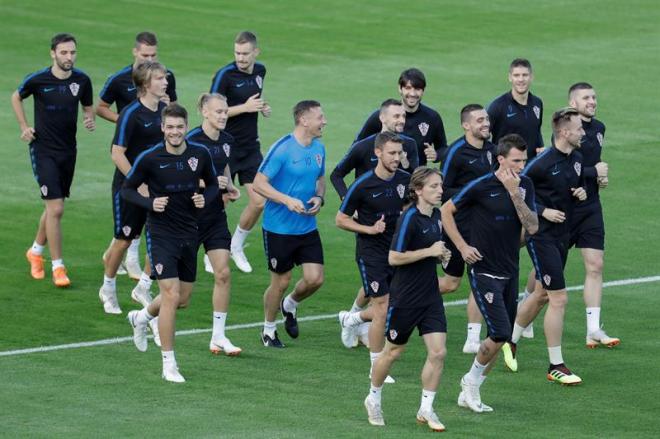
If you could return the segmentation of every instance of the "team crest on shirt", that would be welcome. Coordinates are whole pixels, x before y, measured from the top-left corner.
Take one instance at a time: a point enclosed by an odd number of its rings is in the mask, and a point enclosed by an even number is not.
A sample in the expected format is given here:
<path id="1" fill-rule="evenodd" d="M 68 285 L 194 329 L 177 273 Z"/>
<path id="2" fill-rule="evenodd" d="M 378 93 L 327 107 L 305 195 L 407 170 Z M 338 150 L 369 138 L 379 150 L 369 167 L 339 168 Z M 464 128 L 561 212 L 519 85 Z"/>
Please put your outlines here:
<path id="1" fill-rule="evenodd" d="M 192 171 L 195 172 L 197 168 L 198 164 L 198 159 L 195 157 L 191 157 L 188 159 L 188 163 Z"/>
<path id="2" fill-rule="evenodd" d="M 401 199 L 403 199 L 405 194 L 405 187 L 403 184 L 399 184 L 396 188 L 398 194 Z"/>
<path id="3" fill-rule="evenodd" d="M 259 88 L 262 89 L 263 83 L 263 78 L 259 75 L 257 75 L 256 78 L 256 82 Z"/>
<path id="4" fill-rule="evenodd" d="M 132 230 L 130 226 L 126 225 L 122 227 L 122 231 L 124 234 L 124 235 L 128 237 L 130 235 L 131 231 Z"/>
<path id="5" fill-rule="evenodd" d="M 523 199 L 524 200 L 526 196 L 526 189 L 524 187 L 520 187 L 519 185 L 519 192 L 521 195 L 521 196 Z"/>
<path id="6" fill-rule="evenodd" d="M 79 91 L 80 87 L 78 83 L 73 82 L 69 84 L 69 88 L 73 96 L 77 96 Z"/>
<path id="7" fill-rule="evenodd" d="M 271 267 L 274 269 L 276 269 L 277 265 L 277 259 L 275 258 L 271 258 L 270 261 Z"/>
<path id="8" fill-rule="evenodd" d="M 551 282 L 551 276 L 546 274 L 546 275 L 543 276 L 543 280 L 546 285 L 546 286 L 550 286 Z"/>
<path id="9" fill-rule="evenodd" d="M 538 106 L 534 106 L 533 109 L 533 111 L 538 120 L 539 118 L 540 120 L 540 111 L 541 111 L 539 107 Z"/>
<path id="10" fill-rule="evenodd" d="M 163 270 L 163 265 L 160 263 L 159 263 L 155 265 L 156 273 L 157 271 L 158 275 L 161 275 Z"/>
<path id="11" fill-rule="evenodd" d="M 46 185 L 42 185 L 40 188 L 40 190 L 43 195 L 43 196 L 47 196 L 48 192 L 48 187 Z"/>
<path id="12" fill-rule="evenodd" d="M 427 135 L 429 128 L 429 124 L 424 122 L 423 122 L 418 125 L 418 128 L 423 137 Z"/>
<path id="13" fill-rule="evenodd" d="M 596 137 L 599 143 L 599 146 L 603 147 L 603 142 L 604 138 L 603 134 L 600 132 L 599 131 L 596 135 Z"/>
<path id="14" fill-rule="evenodd" d="M 230 152 L 231 148 L 229 144 L 228 143 L 224 143 L 222 147 L 227 157 L 231 156 L 230 155 Z"/>
<path id="15" fill-rule="evenodd" d="M 323 158 L 321 154 L 316 154 L 315 157 L 316 162 L 320 169 L 322 166 L 323 162 Z"/>
<path id="16" fill-rule="evenodd" d="M 581 163 L 577 162 L 575 163 L 574 164 L 574 168 L 577 175 L 580 176 L 581 174 Z"/>
<path id="17" fill-rule="evenodd" d="M 389 331 L 389 335 L 391 340 L 395 340 L 398 335 L 398 332 L 395 330 L 393 329 Z"/>
<path id="18" fill-rule="evenodd" d="M 369 286 L 371 287 L 371 288 L 375 293 L 378 292 L 379 286 L 380 286 L 378 282 L 376 281 L 372 281 Z"/>
<path id="19" fill-rule="evenodd" d="M 492 292 L 489 292 L 484 295 L 484 296 L 486 300 L 489 304 L 491 304 L 493 303 L 494 295 Z"/>
<path id="20" fill-rule="evenodd" d="M 487 151 L 487 159 L 490 165 L 492 165 L 492 153 L 491 151 Z"/>

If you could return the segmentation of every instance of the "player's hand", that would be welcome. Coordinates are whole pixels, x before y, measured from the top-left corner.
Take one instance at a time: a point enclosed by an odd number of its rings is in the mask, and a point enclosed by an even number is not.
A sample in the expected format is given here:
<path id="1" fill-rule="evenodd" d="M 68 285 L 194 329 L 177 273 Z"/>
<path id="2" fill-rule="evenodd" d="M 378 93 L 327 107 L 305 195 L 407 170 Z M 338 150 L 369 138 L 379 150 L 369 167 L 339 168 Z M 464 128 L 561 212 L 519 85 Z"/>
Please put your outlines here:
<path id="1" fill-rule="evenodd" d="M 535 150 L 537 155 L 543 153 L 541 152 L 545 151 L 545 147 L 537 147 Z"/>
<path id="2" fill-rule="evenodd" d="M 137 190 L 139 194 L 143 196 L 144 197 L 149 197 L 149 195 L 148 186 L 144 183 L 140 185 Z"/>
<path id="3" fill-rule="evenodd" d="M 32 127 L 27 126 L 24 130 L 23 128 L 20 138 L 26 142 L 30 142 L 35 139 L 35 129 Z"/>
<path id="4" fill-rule="evenodd" d="M 518 190 L 520 182 L 520 178 L 512 169 L 507 169 L 499 168 L 494 174 L 507 190 L 511 194 L 513 195 L 520 192 Z"/>
<path id="5" fill-rule="evenodd" d="M 271 106 L 266 102 L 265 101 L 263 107 L 261 110 L 261 114 L 265 117 L 270 117 L 272 112 Z"/>
<path id="6" fill-rule="evenodd" d="M 577 188 L 571 188 L 571 191 L 574 197 L 578 198 L 579 201 L 583 201 L 587 199 L 587 195 L 586 191 L 583 187 L 579 187 Z"/>
<path id="7" fill-rule="evenodd" d="M 369 234 L 375 235 L 380 234 L 384 232 L 386 228 L 386 224 L 384 220 L 384 213 L 371 227 L 371 233 Z"/>
<path id="8" fill-rule="evenodd" d="M 409 169 L 410 165 L 410 163 L 407 157 L 407 153 L 404 151 L 402 151 L 401 154 L 401 161 L 400 161 L 402 169 Z"/>
<path id="9" fill-rule="evenodd" d="M 205 204 L 205 199 L 203 195 L 198 193 L 194 193 L 192 197 L 191 197 L 196 208 L 200 209 L 204 208 Z"/>
<path id="10" fill-rule="evenodd" d="M 228 177 L 222 175 L 217 177 L 219 189 L 221 189 L 222 190 L 227 188 L 229 181 Z"/>
<path id="11" fill-rule="evenodd" d="M 483 257 L 478 250 L 474 247 L 467 245 L 460 250 L 461 254 L 465 262 L 469 264 L 473 264 L 483 259 Z"/>
<path id="12" fill-rule="evenodd" d="M 543 210 L 542 215 L 545 219 L 551 222 L 556 223 L 562 223 L 565 221 L 566 217 L 564 213 L 564 212 L 557 210 L 547 208 Z"/>
<path id="13" fill-rule="evenodd" d="M 608 185 L 608 177 L 606 176 L 602 176 L 604 177 L 598 177 L 597 180 L 598 185 L 600 189 L 603 189 L 607 187 Z"/>
<path id="14" fill-rule="evenodd" d="M 263 110 L 265 104 L 264 100 L 259 97 L 261 93 L 256 93 L 258 94 L 253 95 L 243 104 L 246 111 L 251 113 L 258 112 Z"/>
<path id="15" fill-rule="evenodd" d="M 158 198 L 154 198 L 152 207 L 155 212 L 164 212 L 165 209 L 168 203 L 168 197 L 156 197 Z"/>
<path id="16" fill-rule="evenodd" d="M 429 143 L 424 143 L 425 149 L 424 148 L 424 153 L 428 162 L 434 162 L 437 158 L 437 153 L 433 146 L 433 144 Z"/>
<path id="17" fill-rule="evenodd" d="M 95 130 L 95 121 L 94 117 L 87 115 L 86 114 L 83 118 L 83 124 L 86 129 L 91 132 Z"/>
<path id="18" fill-rule="evenodd" d="M 313 207 L 311 207 L 305 211 L 306 214 L 311 215 L 315 215 L 320 211 L 321 207 L 322 201 L 321 197 L 317 196 L 312 196 L 307 202 L 307 204 L 309 204 Z"/>
<path id="19" fill-rule="evenodd" d="M 284 203 L 289 210 L 296 213 L 302 214 L 306 213 L 306 210 L 304 204 L 299 200 L 291 197 L 287 197 L 286 201 Z"/>
<path id="20" fill-rule="evenodd" d="M 605 162 L 599 162 L 597 163 L 596 163 L 595 167 L 597 174 L 598 177 L 607 177 L 608 175 L 608 164 Z"/>
<path id="21" fill-rule="evenodd" d="M 442 252 L 438 257 L 438 258 L 443 266 L 446 267 L 451 257 L 451 252 L 450 250 L 446 248 L 444 241 L 438 241 L 442 246 Z"/>
<path id="22" fill-rule="evenodd" d="M 237 187 L 233 186 L 227 188 L 227 199 L 232 202 L 233 202 L 239 199 L 241 195 L 240 191 Z"/>

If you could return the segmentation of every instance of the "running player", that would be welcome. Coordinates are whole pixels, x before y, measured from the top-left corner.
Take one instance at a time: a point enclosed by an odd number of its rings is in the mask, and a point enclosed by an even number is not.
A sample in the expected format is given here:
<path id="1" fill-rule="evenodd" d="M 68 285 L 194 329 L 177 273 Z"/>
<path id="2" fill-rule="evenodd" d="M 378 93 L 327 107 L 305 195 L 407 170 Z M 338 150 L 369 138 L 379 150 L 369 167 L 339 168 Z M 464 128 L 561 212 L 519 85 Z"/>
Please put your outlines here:
<path id="1" fill-rule="evenodd" d="M 429 162 L 438 162 L 443 160 L 447 152 L 447 140 L 442 119 L 437 111 L 421 103 L 426 87 L 426 80 L 423 72 L 415 68 L 410 68 L 402 72 L 398 80 L 399 91 L 406 113 L 404 133 L 414 139 L 418 148 L 419 165 L 425 165 Z M 356 141 L 364 139 L 382 130 L 382 122 L 379 116 L 379 112 L 375 111 L 369 117 L 356 137 Z"/>
<path id="2" fill-rule="evenodd" d="M 248 204 L 242 212 L 231 242 L 231 256 L 239 269 L 247 273 L 251 272 L 252 268 L 244 253 L 245 240 L 258 220 L 264 208 L 265 199 L 253 190 L 253 181 L 263 158 L 261 153 L 258 132 L 258 113 L 268 118 L 271 113 L 271 107 L 263 97 L 263 84 L 266 73 L 265 65 L 255 62 L 260 53 L 255 34 L 248 31 L 238 33 L 234 41 L 234 55 L 235 61 L 218 70 L 213 79 L 210 92 L 225 95 L 229 106 L 229 118 L 226 129 L 235 139 L 233 153 L 230 159 L 230 167 L 233 180 L 237 175 L 239 184 L 245 186 L 248 197 Z"/>
<path id="3" fill-rule="evenodd" d="M 106 313 L 121 314 L 116 293 L 116 273 L 126 250 L 132 241 L 140 236 L 148 213 L 138 205 L 127 202 L 120 197 L 120 191 L 124 181 L 138 155 L 163 140 L 163 134 L 161 127 L 161 113 L 166 104 L 160 99 L 166 94 L 167 82 L 167 69 L 161 64 L 154 61 L 146 61 L 133 70 L 133 80 L 138 90 L 138 98 L 122 110 L 116 128 L 111 153 L 112 159 L 116 166 L 112 187 L 113 201 L 114 237 L 104 262 L 104 280 L 98 294 Z M 152 283 L 150 276 L 150 266 L 146 265 L 139 281 L 131 294 L 133 300 L 145 306 L 151 302 L 150 288 Z M 146 186 L 140 190 L 146 195 Z"/>
<path id="4" fill-rule="evenodd" d="M 76 139 L 78 112 L 78 104 L 83 107 L 83 123 L 86 129 L 92 132 L 95 128 L 92 83 L 87 75 L 74 67 L 77 55 L 77 42 L 72 34 L 61 33 L 52 37 L 50 53 L 53 65 L 27 76 L 12 96 L 11 101 L 21 132 L 21 139 L 29 143 L 33 173 L 40 189 L 45 206 L 32 247 L 27 250 L 26 256 L 30 266 L 31 276 L 35 279 L 43 279 L 45 275 L 43 259 L 44 246 L 48 243 L 52 264 L 52 280 L 57 287 L 68 287 L 71 283 L 62 259 L 62 242 L 61 221 L 64 211 L 64 200 L 69 197 L 74 174 L 77 151 Z M 34 127 L 28 124 L 22 101 L 34 95 Z"/>
<path id="5" fill-rule="evenodd" d="M 336 216 L 336 225 L 340 228 L 357 234 L 357 245 L 356 260 L 362 280 L 363 290 L 366 296 L 371 299 L 371 305 L 367 310 L 353 312 L 341 311 L 339 317 L 342 328 L 354 328 L 353 332 L 357 342 L 357 327 L 368 320 L 372 322 L 369 331 L 369 343 L 371 368 L 383 349 L 385 324 L 393 269 L 389 264 L 386 256 L 394 234 L 395 225 L 407 200 L 407 190 L 410 180 L 410 174 L 398 168 L 403 154 L 402 139 L 395 133 L 385 131 L 378 134 L 375 139 L 375 153 L 378 159 L 376 168 L 365 173 L 352 184 Z"/>
<path id="6" fill-rule="evenodd" d="M 205 206 L 198 218 L 199 234 L 199 242 L 203 245 L 214 275 L 213 299 L 213 329 L 210 344 L 210 351 L 216 355 L 222 352 L 232 357 L 241 354 L 241 348 L 234 346 L 225 334 L 225 328 L 230 297 L 229 246 L 231 239 L 222 197 L 218 198 Z M 223 95 L 206 93 L 199 97 L 198 108 L 203 118 L 202 125 L 191 130 L 186 137 L 186 142 L 190 145 L 202 145 L 210 151 L 218 177 L 219 188 L 227 193 L 229 199 L 235 201 L 241 193 L 232 185 L 229 164 L 233 139 L 224 129 L 228 118 L 228 108 L 226 99 Z"/>
<path id="7" fill-rule="evenodd" d="M 128 313 L 128 320 L 133 328 L 133 338 L 137 349 L 143 352 L 147 350 L 147 325 L 157 315 L 163 364 L 162 377 L 167 381 L 181 383 L 186 381 L 179 372 L 174 353 L 174 344 L 176 313 L 177 308 L 184 308 L 188 305 L 196 275 L 198 240 L 198 210 L 212 203 L 218 203 L 218 182 L 211 155 L 206 147 L 186 142 L 184 137 L 187 129 L 187 111 L 177 104 L 170 104 L 162 111 L 162 126 L 164 141 L 140 154 L 126 177 L 121 193 L 122 198 L 149 211 L 147 239 L 150 258 L 161 293 L 150 304 L 139 311 L 135 310 Z M 145 183 L 148 187 L 148 196 L 141 195 L 139 188 Z M 199 193 L 199 179 L 204 181 L 205 187 L 203 195 Z"/>
<path id="8" fill-rule="evenodd" d="M 283 137 L 272 146 L 260 167 L 254 181 L 254 189 L 269 201 L 265 204 L 263 227 L 263 238 L 268 268 L 271 273 L 270 284 L 264 294 L 265 323 L 261 336 L 264 347 L 284 348 L 277 334 L 275 321 L 279 306 L 285 321 L 285 329 L 291 338 L 298 338 L 297 305 L 312 295 L 320 288 L 324 281 L 323 251 L 315 217 L 319 212 L 324 203 L 325 185 L 325 148 L 319 139 L 327 122 L 319 101 L 305 100 L 296 104 L 293 110 L 295 126 L 293 132 Z M 282 299 L 290 282 L 294 265 L 301 265 L 303 274 L 291 293 Z"/>
<path id="9" fill-rule="evenodd" d="M 446 318 L 437 278 L 437 263 L 442 260 L 450 256 L 442 241 L 440 211 L 436 208 L 440 203 L 442 195 L 442 180 L 438 170 L 420 166 L 412 175 L 410 185 L 410 196 L 415 203 L 398 219 L 388 258 L 390 263 L 395 269 L 391 285 L 386 330 L 386 343 L 383 352 L 374 364 L 370 391 L 364 402 L 370 425 L 385 426 L 381 405 L 381 392 L 384 381 L 393 363 L 399 358 L 416 327 L 423 339 L 427 350 L 427 357 L 421 373 L 422 387 L 421 405 L 417 413 L 417 422 L 426 423 L 433 431 L 444 431 L 445 427 L 434 412 L 433 403 L 443 369 L 446 352 Z"/>
<path id="10" fill-rule="evenodd" d="M 488 335 L 481 344 L 470 371 L 461 379 L 462 390 L 457 403 L 478 413 L 492 411 L 491 407 L 481 402 L 480 387 L 494 363 L 503 343 L 510 340 L 512 328 L 515 319 L 517 306 L 520 238 L 522 229 L 531 236 L 538 230 L 538 219 L 535 209 L 534 187 L 530 179 L 519 175 L 525 166 L 527 150 L 523 139 L 514 133 L 501 138 L 496 149 L 498 169 L 472 181 L 442 207 L 442 221 L 445 233 L 459 250 L 464 261 L 471 265 L 468 274 L 474 296 L 488 327 Z M 456 213 L 469 207 L 472 218 L 470 243 L 468 244 L 458 228 L 454 217 Z"/>

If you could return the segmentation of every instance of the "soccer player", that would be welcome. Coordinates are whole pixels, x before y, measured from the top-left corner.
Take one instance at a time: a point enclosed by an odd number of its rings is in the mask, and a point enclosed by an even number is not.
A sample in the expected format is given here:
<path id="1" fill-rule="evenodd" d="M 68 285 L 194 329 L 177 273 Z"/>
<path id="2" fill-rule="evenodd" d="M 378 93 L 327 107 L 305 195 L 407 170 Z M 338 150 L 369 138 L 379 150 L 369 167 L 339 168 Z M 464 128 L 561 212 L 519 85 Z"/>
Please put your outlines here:
<path id="1" fill-rule="evenodd" d="M 21 132 L 21 139 L 29 143 L 32 168 L 45 205 L 33 245 L 25 254 L 30 265 L 31 276 L 35 279 L 43 279 L 45 275 L 43 257 L 44 246 L 48 243 L 52 264 L 52 280 L 57 287 L 68 287 L 71 283 L 62 259 L 62 242 L 61 221 L 64 211 L 64 200 L 69 196 L 74 174 L 77 150 L 76 139 L 78 111 L 79 103 L 83 109 L 83 124 L 87 130 L 93 131 L 95 127 L 92 84 L 90 78 L 83 72 L 74 68 L 77 55 L 77 42 L 72 34 L 61 33 L 52 37 L 50 53 L 52 65 L 27 76 L 12 96 L 11 101 Z M 34 127 L 28 123 L 22 102 L 31 95 L 34 95 Z"/>
<path id="2" fill-rule="evenodd" d="M 385 130 L 375 137 L 375 153 L 378 159 L 376 168 L 365 173 L 352 184 L 336 215 L 336 225 L 340 228 L 357 234 L 356 262 L 361 276 L 364 294 L 370 299 L 371 305 L 367 310 L 353 312 L 341 311 L 339 317 L 342 328 L 352 328 L 357 343 L 357 327 L 367 321 L 371 321 L 369 332 L 369 343 L 371 368 L 383 349 L 385 325 L 393 268 L 389 265 L 387 256 L 397 221 L 408 199 L 407 190 L 410 180 L 410 174 L 398 168 L 403 154 L 403 139 L 396 134 Z"/>
<path id="3" fill-rule="evenodd" d="M 450 147 L 442 168 L 444 178 L 443 185 L 443 199 L 445 203 L 460 191 L 469 182 L 490 172 L 493 166 L 493 159 L 496 147 L 488 140 L 490 136 L 490 123 L 488 114 L 480 104 L 468 104 L 461 111 L 461 124 L 464 131 L 464 136 L 456 140 Z M 452 292 L 458 289 L 465 269 L 465 264 L 460 252 L 451 240 L 447 239 L 445 244 L 452 255 L 447 264 L 443 265 L 445 276 L 440 279 L 440 287 L 443 294 Z M 468 296 L 467 315 L 468 320 L 467 329 L 467 335 L 462 352 L 470 354 L 477 353 L 480 343 L 481 315 L 472 292 Z M 455 218 L 462 236 L 469 239 L 470 231 L 471 215 L 468 209 L 462 209 Z"/>
<path id="4" fill-rule="evenodd" d="M 481 402 L 480 387 L 494 363 L 501 346 L 510 339 L 517 308 L 520 238 L 522 229 L 531 236 L 538 230 L 538 219 L 535 209 L 534 187 L 530 179 L 519 175 L 525 166 L 527 150 L 525 142 L 519 135 L 511 134 L 501 138 L 496 149 L 496 158 L 500 168 L 469 183 L 456 195 L 442 206 L 442 221 L 445 233 L 459 250 L 464 261 L 471 265 L 468 275 L 476 301 L 487 325 L 488 334 L 481 344 L 470 370 L 461 380 L 462 390 L 457 403 L 478 413 L 492 411 L 491 407 Z M 454 217 L 458 212 L 469 207 L 473 220 L 470 227 L 471 235 L 469 244 L 459 230 Z"/>
<path id="5" fill-rule="evenodd" d="M 570 107 L 554 112 L 552 119 L 553 134 L 555 141 L 553 146 L 532 160 L 521 174 L 531 179 L 534 185 L 536 194 L 536 209 L 540 216 L 538 233 L 527 238 L 527 248 L 536 271 L 536 288 L 519 309 L 513 329 L 510 346 L 503 349 L 507 366 L 513 371 L 517 370 L 516 348 L 525 327 L 530 324 L 547 302 L 548 306 L 544 320 L 544 327 L 550 362 L 547 375 L 548 380 L 568 385 L 573 385 L 581 383 L 580 377 L 572 373 L 564 363 L 561 348 L 564 314 L 568 299 L 563 271 L 566 261 L 570 231 L 570 223 L 576 200 L 584 201 L 588 196 L 583 186 L 582 155 L 576 151 L 580 146 L 580 142 L 585 133 L 578 111 Z"/>
<path id="6" fill-rule="evenodd" d="M 147 217 L 147 211 L 135 204 L 127 202 L 119 195 L 126 176 L 130 171 L 139 154 L 162 141 L 163 135 L 161 128 L 161 113 L 166 104 L 160 99 L 166 94 L 167 84 L 167 69 L 160 63 L 153 61 L 144 61 L 133 70 L 133 80 L 138 90 L 138 98 L 121 111 L 116 128 L 111 151 L 111 156 L 116 168 L 112 183 L 114 230 L 114 239 L 106 253 L 104 264 L 104 280 L 98 294 L 106 313 L 121 314 L 121 310 L 117 301 L 116 288 L 116 274 L 126 250 L 134 239 L 140 236 Z M 151 302 L 150 288 L 152 283 L 150 276 L 150 268 L 147 263 L 140 279 L 131 294 L 133 300 L 145 306 Z M 142 187 L 141 192 L 146 195 L 146 187 Z"/>
<path id="7" fill-rule="evenodd" d="M 137 88 L 132 79 L 132 72 L 139 64 L 145 61 L 157 61 L 157 36 L 150 32 L 142 32 L 136 35 L 133 51 L 134 63 L 125 67 L 109 77 L 100 93 L 100 99 L 96 109 L 97 115 L 111 122 L 116 123 L 122 109 L 138 98 Z M 126 258 L 123 264 L 126 268 L 120 266 L 119 274 L 123 274 L 125 270 L 132 279 L 139 280 L 142 272 L 139 265 L 139 246 L 140 240 L 138 236 L 131 244 L 126 253 Z M 167 94 L 161 98 L 166 103 L 177 101 L 175 76 L 171 71 L 167 69 Z M 112 110 L 112 104 L 116 102 L 116 112 Z"/>
<path id="8" fill-rule="evenodd" d="M 219 203 L 218 182 L 211 155 L 206 147 L 186 142 L 184 137 L 187 130 L 187 111 L 177 104 L 170 104 L 162 110 L 162 130 L 164 134 L 164 141 L 140 154 L 127 176 L 121 191 L 122 198 L 149 211 L 147 239 L 151 262 L 159 285 L 160 293 L 150 304 L 139 311 L 130 311 L 127 318 L 133 329 L 134 343 L 139 351 L 147 351 L 147 325 L 157 315 L 163 365 L 162 376 L 166 381 L 181 383 L 186 381 L 178 370 L 174 352 L 175 321 L 177 308 L 184 308 L 188 305 L 196 275 L 198 240 L 198 211 L 211 203 Z M 142 184 L 148 185 L 148 196 L 141 194 L 139 189 Z M 204 193 L 200 195 L 199 182 L 201 178 L 205 185 Z"/>
<path id="9" fill-rule="evenodd" d="M 586 347 L 594 348 L 601 344 L 610 347 L 620 344 L 619 338 L 609 336 L 600 328 L 600 316 L 602 297 L 602 274 L 604 254 L 604 238 L 605 234 L 602 208 L 599 196 L 599 189 L 607 187 L 608 181 L 608 163 L 601 161 L 601 155 L 605 131 L 605 125 L 595 118 L 597 103 L 596 93 L 590 84 L 583 82 L 571 85 L 569 91 L 569 105 L 578 111 L 585 134 L 581 141 L 580 150 L 583 157 L 583 170 L 586 186 L 587 200 L 577 204 L 570 220 L 570 232 L 569 248 L 573 246 L 580 249 L 585 267 L 584 297 L 587 324 Z"/>
<path id="10" fill-rule="evenodd" d="M 255 62 L 260 53 L 255 34 L 248 31 L 238 33 L 234 41 L 234 61 L 218 70 L 213 79 L 210 92 L 225 95 L 229 106 L 229 118 L 226 129 L 235 139 L 234 146 L 230 160 L 230 167 L 233 180 L 237 175 L 239 184 L 245 186 L 248 197 L 248 204 L 242 212 L 231 242 L 231 256 L 238 268 L 247 274 L 253 270 L 243 251 L 246 238 L 258 220 L 264 208 L 265 199 L 253 190 L 253 181 L 263 158 L 261 153 L 258 132 L 258 113 L 268 118 L 271 113 L 271 107 L 263 97 L 263 84 L 266 73 L 265 65 Z"/>
<path id="11" fill-rule="evenodd" d="M 443 190 L 439 170 L 426 167 L 418 167 L 412 175 L 410 185 L 410 196 L 415 203 L 398 220 L 388 256 L 389 262 L 395 269 L 390 289 L 385 348 L 374 364 L 370 391 L 364 402 L 370 425 L 385 426 L 381 405 L 381 392 L 384 381 L 391 367 L 403 352 L 411 334 L 417 328 L 427 350 L 427 357 L 421 373 L 422 387 L 421 405 L 417 415 L 417 422 L 428 424 L 433 431 L 445 431 L 444 427 L 433 410 L 433 403 L 442 372 L 446 353 L 446 320 L 442 297 L 439 290 L 436 267 L 440 260 L 450 256 L 442 241 L 440 211 L 436 208 L 440 203 Z"/>
<path id="12" fill-rule="evenodd" d="M 404 133 L 414 139 L 418 148 L 419 165 L 425 165 L 429 162 L 437 162 L 444 160 L 447 150 L 447 140 L 442 119 L 437 111 L 421 103 L 426 87 L 426 77 L 419 69 L 411 68 L 402 72 L 398 80 L 399 91 L 406 113 Z M 375 111 L 369 117 L 356 137 L 356 141 L 364 139 L 381 131 L 382 122 L 379 116 L 379 112 Z"/>
<path id="13" fill-rule="evenodd" d="M 230 356 L 237 356 L 242 352 L 241 348 L 234 346 L 225 334 L 225 328 L 230 297 L 229 245 L 231 240 L 231 235 L 228 227 L 226 214 L 222 197 L 218 198 L 205 206 L 198 218 L 199 242 L 203 245 L 214 275 L 213 299 L 213 328 L 209 351 L 216 355 L 222 352 Z M 227 192 L 228 198 L 234 201 L 240 196 L 240 192 L 232 185 L 229 163 L 233 138 L 224 131 L 228 116 L 228 107 L 225 96 L 206 93 L 199 97 L 198 108 L 203 118 L 202 125 L 191 130 L 186 137 L 186 142 L 190 145 L 202 145 L 210 151 L 214 166 L 218 173 L 218 185 L 221 190 Z"/>
<path id="14" fill-rule="evenodd" d="M 319 101 L 305 100 L 297 103 L 293 110 L 295 126 L 293 132 L 279 139 L 269 150 L 254 180 L 254 190 L 267 199 L 264 212 L 263 229 L 263 239 L 268 267 L 271 273 L 270 283 L 264 294 L 265 323 L 261 336 L 264 346 L 276 348 L 284 347 L 277 334 L 275 321 L 279 307 L 285 320 L 285 329 L 291 338 L 298 338 L 297 305 L 312 295 L 322 286 L 324 278 L 322 245 L 317 228 L 316 217 L 324 203 L 325 185 L 325 148 L 319 139 L 327 122 Z M 291 279 L 294 264 L 301 265 L 303 274 L 291 293 L 282 299 Z"/>

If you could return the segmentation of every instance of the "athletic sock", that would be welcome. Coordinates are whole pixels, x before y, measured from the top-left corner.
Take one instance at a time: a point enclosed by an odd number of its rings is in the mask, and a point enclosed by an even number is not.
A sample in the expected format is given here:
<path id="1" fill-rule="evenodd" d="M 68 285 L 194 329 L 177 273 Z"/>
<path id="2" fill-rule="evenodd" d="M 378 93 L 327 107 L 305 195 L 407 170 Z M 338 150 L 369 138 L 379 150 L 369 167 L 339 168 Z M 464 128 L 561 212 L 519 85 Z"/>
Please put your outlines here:
<path id="1" fill-rule="evenodd" d="M 422 392 L 420 407 L 420 411 L 433 411 L 433 404 L 436 392 L 423 389 Z"/>
<path id="2" fill-rule="evenodd" d="M 292 293 L 290 293 L 290 294 L 286 296 L 283 302 L 283 311 L 294 313 L 295 313 L 296 310 L 299 303 L 292 298 Z"/>
<path id="3" fill-rule="evenodd" d="M 104 288 L 106 288 L 114 290 L 116 289 L 116 278 L 114 277 L 109 277 L 105 275 L 104 276 L 104 285 L 103 283 Z"/>
<path id="4" fill-rule="evenodd" d="M 54 272 L 57 268 L 61 267 L 64 267 L 63 260 L 61 259 L 54 259 L 56 260 L 52 260 L 52 269 Z"/>
<path id="5" fill-rule="evenodd" d="M 360 315 L 361 311 L 358 311 L 354 312 L 350 312 L 349 315 L 346 320 L 346 326 L 348 327 L 352 327 L 357 326 L 363 323 L 364 323 L 364 321 L 361 317 Z"/>
<path id="6" fill-rule="evenodd" d="M 127 258 L 138 258 L 138 254 L 140 243 L 140 238 L 135 238 L 137 239 L 132 240 L 130 244 L 126 254 Z"/>
<path id="7" fill-rule="evenodd" d="M 275 336 L 276 326 L 276 322 L 274 322 L 264 321 L 264 325 L 263 332 L 264 334 L 270 336 L 268 337 L 274 338 Z"/>
<path id="8" fill-rule="evenodd" d="M 139 286 L 144 289 L 148 291 L 151 287 L 153 281 L 152 280 L 146 273 L 142 272 L 138 285 Z"/>
<path id="9" fill-rule="evenodd" d="M 467 326 L 467 339 L 472 342 L 479 342 L 480 340 L 481 323 L 468 323 Z"/>
<path id="10" fill-rule="evenodd" d="M 249 234 L 251 230 L 244 230 L 237 225 L 234 233 L 232 237 L 231 244 L 230 246 L 232 250 L 242 250 L 244 246 L 245 241 Z"/>
<path id="11" fill-rule="evenodd" d="M 564 363 L 562 354 L 561 350 L 561 346 L 556 346 L 554 347 L 548 347 L 549 358 L 552 365 L 558 365 Z"/>
<path id="12" fill-rule="evenodd" d="M 212 338 L 217 339 L 225 339 L 225 325 L 227 316 L 227 312 L 219 312 L 213 311 L 213 325 Z"/>
<path id="13" fill-rule="evenodd" d="M 587 329 L 587 334 L 594 333 L 600 329 L 600 313 L 601 307 L 586 307 Z"/>
<path id="14" fill-rule="evenodd" d="M 470 370 L 468 373 L 468 377 L 471 383 L 476 384 L 481 384 L 481 378 L 485 369 L 487 365 L 483 365 L 478 362 L 476 358 L 475 358 L 472 365 Z"/>
<path id="15" fill-rule="evenodd" d="M 370 352 L 370 356 L 371 368 L 373 368 L 373 366 L 378 357 L 380 356 L 381 352 Z"/>
<path id="16" fill-rule="evenodd" d="M 351 313 L 359 311 L 361 311 L 365 308 L 360 306 L 359 307 L 357 300 L 355 300 L 350 310 Z"/>
<path id="17" fill-rule="evenodd" d="M 382 392 L 382 385 L 381 387 L 377 387 L 372 384 L 370 387 L 369 397 L 373 400 L 372 401 L 379 405 L 381 404 L 381 400 L 382 400 L 381 396 Z"/>
<path id="18" fill-rule="evenodd" d="M 526 328 L 521 326 L 517 323 L 514 323 L 511 340 L 512 342 L 517 344 L 519 341 L 522 335 L 522 333 L 525 329 Z"/>
<path id="19" fill-rule="evenodd" d="M 139 310 L 137 314 L 135 319 L 136 323 L 145 324 L 149 323 L 150 321 L 154 319 L 154 315 L 153 317 L 148 311 L 148 308 L 146 307 L 140 310 Z"/>
<path id="20" fill-rule="evenodd" d="M 42 255 L 44 250 L 44 245 L 41 245 L 34 241 L 32 246 L 31 249 L 32 254 L 37 255 Z"/>
<path id="21" fill-rule="evenodd" d="M 172 351 L 161 351 L 162 359 L 163 363 L 163 367 L 170 366 L 175 366 L 176 368 L 176 361 L 173 349 Z"/>

